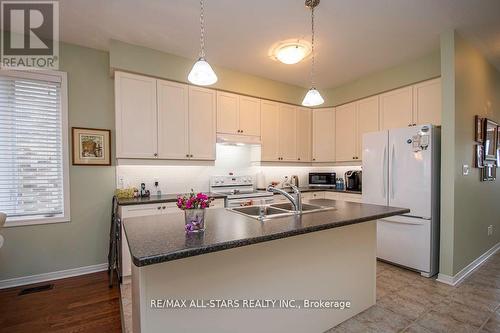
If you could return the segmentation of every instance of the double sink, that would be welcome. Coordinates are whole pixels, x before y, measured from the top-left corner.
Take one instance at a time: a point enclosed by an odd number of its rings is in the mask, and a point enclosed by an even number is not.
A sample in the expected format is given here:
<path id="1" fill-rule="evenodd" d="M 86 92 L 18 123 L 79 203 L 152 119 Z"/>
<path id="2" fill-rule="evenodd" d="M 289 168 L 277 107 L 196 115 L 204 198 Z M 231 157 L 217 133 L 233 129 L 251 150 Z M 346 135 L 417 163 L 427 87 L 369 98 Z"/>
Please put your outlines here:
<path id="1" fill-rule="evenodd" d="M 278 203 L 276 204 L 251 206 L 232 208 L 228 210 L 256 219 L 263 220 L 274 218 L 289 216 L 297 214 L 294 210 L 293 204 L 289 203 Z M 318 205 L 302 203 L 302 209 L 301 214 L 317 212 L 336 209 L 333 207 L 326 207 Z"/>

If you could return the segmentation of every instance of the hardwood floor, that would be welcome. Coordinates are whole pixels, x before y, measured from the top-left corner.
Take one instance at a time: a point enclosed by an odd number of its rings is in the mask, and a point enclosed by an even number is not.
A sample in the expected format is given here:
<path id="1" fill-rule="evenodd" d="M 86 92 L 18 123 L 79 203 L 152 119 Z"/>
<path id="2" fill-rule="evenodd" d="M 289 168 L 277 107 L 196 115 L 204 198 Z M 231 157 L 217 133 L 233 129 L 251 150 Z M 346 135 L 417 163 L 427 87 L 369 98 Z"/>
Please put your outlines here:
<path id="1" fill-rule="evenodd" d="M 0 332 L 16 333 L 21 332 L 39 333 L 46 332 L 95 332 L 116 333 L 121 332 L 120 305 L 120 295 L 117 283 L 112 289 L 108 288 L 108 277 L 106 271 L 82 276 L 53 281 L 49 282 L 54 284 L 54 289 L 18 296 L 19 292 L 29 286 L 16 287 L 0 291 Z"/>

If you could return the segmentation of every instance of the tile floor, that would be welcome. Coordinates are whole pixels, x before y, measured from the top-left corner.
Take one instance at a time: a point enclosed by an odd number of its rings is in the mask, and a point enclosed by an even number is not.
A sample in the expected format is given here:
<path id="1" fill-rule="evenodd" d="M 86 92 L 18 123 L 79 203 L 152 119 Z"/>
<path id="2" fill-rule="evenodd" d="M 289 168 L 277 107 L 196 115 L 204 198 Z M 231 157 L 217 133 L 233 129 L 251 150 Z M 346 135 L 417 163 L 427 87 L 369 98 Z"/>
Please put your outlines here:
<path id="1" fill-rule="evenodd" d="M 449 333 L 472 332 L 485 333 L 500 332 L 500 253 L 497 253 L 458 286 L 454 287 L 422 277 L 418 274 L 404 269 L 381 262 L 377 262 L 377 304 L 367 310 L 331 329 L 324 333 L 388 333 L 392 332 L 425 333 Z M 131 333 L 131 293 L 130 284 L 124 284 L 121 289 L 124 318 L 123 326 L 126 333 Z"/>
<path id="2" fill-rule="evenodd" d="M 497 253 L 458 286 L 453 287 L 437 282 L 433 279 L 426 279 L 415 273 L 378 261 L 377 270 L 377 304 L 367 310 L 331 329 L 327 333 L 379 332 L 384 333 L 396 332 L 421 333 L 445 333 L 478 332 L 485 333 L 500 332 L 500 253 Z"/>

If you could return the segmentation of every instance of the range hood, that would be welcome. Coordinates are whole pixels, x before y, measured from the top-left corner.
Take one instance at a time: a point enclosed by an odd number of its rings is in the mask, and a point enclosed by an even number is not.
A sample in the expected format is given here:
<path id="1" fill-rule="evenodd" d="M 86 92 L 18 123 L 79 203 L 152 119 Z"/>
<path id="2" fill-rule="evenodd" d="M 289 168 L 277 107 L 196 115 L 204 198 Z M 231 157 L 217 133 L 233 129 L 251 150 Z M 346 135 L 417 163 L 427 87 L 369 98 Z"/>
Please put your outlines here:
<path id="1" fill-rule="evenodd" d="M 217 141 L 215 142 L 222 144 L 243 145 L 261 145 L 261 140 L 259 136 L 237 135 L 233 134 L 229 134 L 217 133 Z"/>

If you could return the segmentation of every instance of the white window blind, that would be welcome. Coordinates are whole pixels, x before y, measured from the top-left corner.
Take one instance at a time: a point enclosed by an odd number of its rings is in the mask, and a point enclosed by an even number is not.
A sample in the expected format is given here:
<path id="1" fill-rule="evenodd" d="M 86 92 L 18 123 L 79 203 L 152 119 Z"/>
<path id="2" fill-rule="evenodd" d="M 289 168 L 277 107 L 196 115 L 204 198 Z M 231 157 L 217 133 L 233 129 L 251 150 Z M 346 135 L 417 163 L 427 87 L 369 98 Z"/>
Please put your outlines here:
<path id="1" fill-rule="evenodd" d="M 0 211 L 5 212 L 9 219 L 39 219 L 65 216 L 64 165 L 64 145 L 61 94 L 61 80 L 42 80 L 40 75 L 8 76 L 0 75 Z"/>

